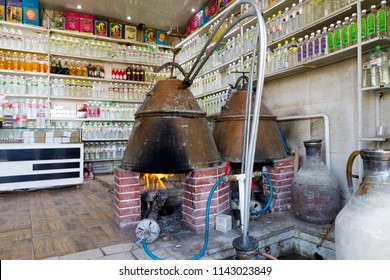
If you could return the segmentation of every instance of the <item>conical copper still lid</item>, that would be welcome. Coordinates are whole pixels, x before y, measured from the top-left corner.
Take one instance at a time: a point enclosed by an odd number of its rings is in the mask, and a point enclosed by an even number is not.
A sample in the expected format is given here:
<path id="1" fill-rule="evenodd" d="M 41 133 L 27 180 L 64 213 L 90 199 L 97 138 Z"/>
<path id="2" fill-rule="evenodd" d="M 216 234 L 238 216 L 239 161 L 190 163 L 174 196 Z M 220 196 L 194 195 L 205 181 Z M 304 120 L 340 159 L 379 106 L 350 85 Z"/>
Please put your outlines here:
<path id="1" fill-rule="evenodd" d="M 121 165 L 122 168 L 145 173 L 182 173 L 194 169 L 210 167 L 220 164 L 221 161 L 210 129 L 207 123 L 205 111 L 203 112 L 190 90 L 181 88 L 181 80 L 173 78 L 168 78 L 157 83 L 152 90 L 148 93 L 144 102 L 135 115 L 135 121 Z"/>
<path id="2" fill-rule="evenodd" d="M 233 93 L 228 100 L 226 104 L 222 107 L 221 113 L 216 120 L 213 135 L 220 154 L 222 159 L 230 161 L 234 163 L 240 163 L 242 160 L 242 153 L 244 133 L 245 115 L 247 90 L 241 89 Z M 272 115 L 269 109 L 262 102 L 260 112 L 260 116 L 255 155 L 255 163 L 262 164 L 267 164 L 276 159 L 286 158 L 287 154 L 285 149 L 277 126 L 276 117 Z M 252 106 L 256 98 L 252 94 Z"/>

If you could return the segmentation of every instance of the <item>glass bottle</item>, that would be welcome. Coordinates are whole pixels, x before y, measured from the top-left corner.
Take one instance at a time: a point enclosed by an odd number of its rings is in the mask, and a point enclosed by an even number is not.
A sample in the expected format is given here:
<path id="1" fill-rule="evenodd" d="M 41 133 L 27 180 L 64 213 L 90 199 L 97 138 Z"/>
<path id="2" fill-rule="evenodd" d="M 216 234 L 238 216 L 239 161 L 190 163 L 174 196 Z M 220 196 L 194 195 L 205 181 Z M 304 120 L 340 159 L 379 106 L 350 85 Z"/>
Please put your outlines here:
<path id="1" fill-rule="evenodd" d="M 346 17 L 345 20 L 342 25 L 342 31 L 341 35 L 342 41 L 342 48 L 347 48 L 350 44 L 349 39 L 350 41 L 350 33 L 349 26 L 350 24 L 349 17 Z"/>

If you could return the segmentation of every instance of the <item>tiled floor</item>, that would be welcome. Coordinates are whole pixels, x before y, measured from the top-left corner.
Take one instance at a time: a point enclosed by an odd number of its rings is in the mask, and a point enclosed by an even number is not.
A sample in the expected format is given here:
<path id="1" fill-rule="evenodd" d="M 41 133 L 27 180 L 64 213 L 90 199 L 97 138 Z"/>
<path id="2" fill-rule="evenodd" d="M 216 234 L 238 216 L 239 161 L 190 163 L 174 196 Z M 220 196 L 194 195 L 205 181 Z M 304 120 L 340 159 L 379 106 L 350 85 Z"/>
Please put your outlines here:
<path id="1" fill-rule="evenodd" d="M 41 190 L 29 192 L 0 193 L 0 259 L 40 259 L 60 256 L 121 243 L 131 242 L 134 238 L 131 234 L 123 234 L 117 231 L 113 222 L 113 208 L 109 188 L 96 181 L 86 181 L 82 186 L 69 188 L 48 190 Z"/>

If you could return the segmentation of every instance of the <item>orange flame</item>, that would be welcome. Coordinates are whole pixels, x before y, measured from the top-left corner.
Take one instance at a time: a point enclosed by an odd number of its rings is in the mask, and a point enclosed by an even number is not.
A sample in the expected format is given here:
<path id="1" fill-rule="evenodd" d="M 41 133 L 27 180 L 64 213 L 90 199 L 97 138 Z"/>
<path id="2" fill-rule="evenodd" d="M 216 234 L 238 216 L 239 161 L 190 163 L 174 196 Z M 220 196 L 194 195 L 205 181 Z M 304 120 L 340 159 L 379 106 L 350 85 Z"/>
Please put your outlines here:
<path id="1" fill-rule="evenodd" d="M 143 175 L 143 179 L 144 177 L 146 183 L 146 187 L 145 190 L 153 190 L 166 189 L 166 187 L 162 180 L 162 179 L 166 179 L 170 177 L 174 176 L 174 174 L 154 174 L 146 173 Z M 150 184 L 150 180 L 152 184 L 151 186 Z"/>

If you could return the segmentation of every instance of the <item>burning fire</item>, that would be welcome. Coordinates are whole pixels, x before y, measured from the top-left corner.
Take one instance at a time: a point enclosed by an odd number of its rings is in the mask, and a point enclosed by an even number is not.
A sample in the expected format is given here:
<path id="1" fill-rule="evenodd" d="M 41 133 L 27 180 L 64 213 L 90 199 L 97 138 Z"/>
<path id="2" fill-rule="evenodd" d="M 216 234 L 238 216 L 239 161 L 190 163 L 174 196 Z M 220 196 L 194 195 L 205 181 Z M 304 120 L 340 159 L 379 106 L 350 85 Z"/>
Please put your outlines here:
<path id="1" fill-rule="evenodd" d="M 146 183 L 146 187 L 145 190 L 153 190 L 166 189 L 166 187 L 162 180 L 162 179 L 166 179 L 170 177 L 174 176 L 174 174 L 152 174 L 146 173 L 143 175 L 143 179 L 144 177 Z M 151 184 L 150 186 L 150 182 L 151 180 Z"/>

